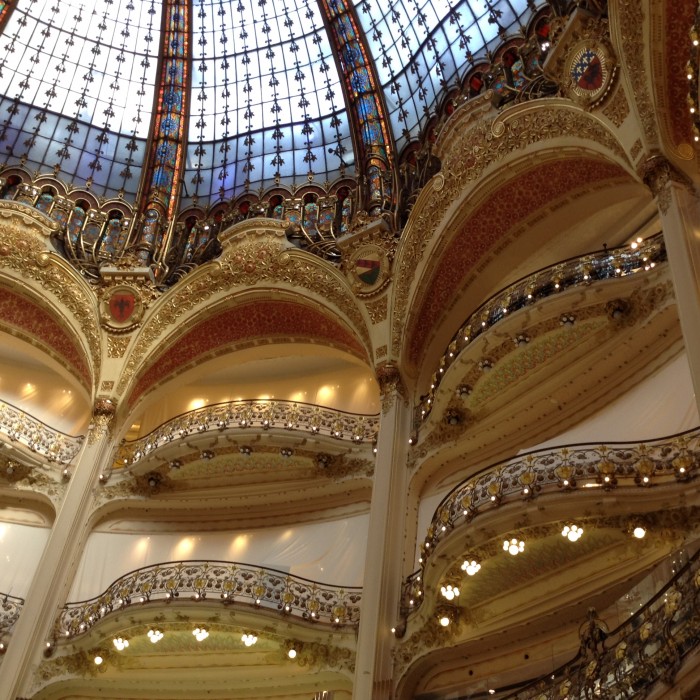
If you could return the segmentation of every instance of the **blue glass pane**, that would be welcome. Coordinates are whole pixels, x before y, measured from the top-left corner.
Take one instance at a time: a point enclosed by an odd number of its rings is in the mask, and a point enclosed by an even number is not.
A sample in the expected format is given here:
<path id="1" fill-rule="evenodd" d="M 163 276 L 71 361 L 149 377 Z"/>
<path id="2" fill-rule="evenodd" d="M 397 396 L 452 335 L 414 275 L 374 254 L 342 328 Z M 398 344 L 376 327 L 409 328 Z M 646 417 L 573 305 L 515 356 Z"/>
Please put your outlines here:
<path id="1" fill-rule="evenodd" d="M 478 59 L 497 46 L 507 35 L 516 35 L 532 15 L 532 7 L 527 0 L 393 0 L 354 0 L 356 11 L 375 62 L 379 82 L 383 89 L 392 130 L 399 150 L 418 133 L 436 107 L 446 88 L 456 85 L 470 66 L 470 56 Z"/>
<path id="2" fill-rule="evenodd" d="M 3 53 L 0 62 L 0 148 L 9 163 L 24 157 L 37 170 L 57 167 L 62 178 L 82 185 L 89 178 L 96 193 L 105 196 L 135 192 L 143 162 L 153 102 L 161 19 L 161 3 L 150 0 L 131 0 L 121 3 L 99 0 L 88 3 L 78 0 L 30 0 L 16 4 L 3 36 Z M 124 148 L 129 137 L 133 140 L 131 150 Z"/>

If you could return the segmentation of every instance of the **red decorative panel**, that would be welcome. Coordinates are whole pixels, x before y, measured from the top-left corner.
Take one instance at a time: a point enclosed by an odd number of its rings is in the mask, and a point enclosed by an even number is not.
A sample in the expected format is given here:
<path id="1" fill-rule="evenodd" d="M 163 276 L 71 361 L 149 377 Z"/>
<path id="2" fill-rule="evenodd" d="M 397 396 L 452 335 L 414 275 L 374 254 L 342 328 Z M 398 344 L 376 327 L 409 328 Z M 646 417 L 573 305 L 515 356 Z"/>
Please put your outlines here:
<path id="1" fill-rule="evenodd" d="M 287 340 L 291 339 L 320 341 L 329 345 L 341 347 L 360 357 L 366 357 L 366 351 L 355 336 L 345 327 L 319 311 L 293 302 L 269 301 L 257 301 L 227 309 L 216 315 L 203 321 L 187 332 L 170 347 L 153 361 L 139 379 L 129 399 L 129 405 L 133 405 L 145 391 L 189 363 L 218 349 L 244 340 L 269 339 Z"/>
<path id="2" fill-rule="evenodd" d="M 50 349 L 64 361 L 84 383 L 89 388 L 91 384 L 89 368 L 84 355 L 71 337 L 52 315 L 40 307 L 31 302 L 28 298 L 15 293 L 5 288 L 0 288 L 0 322 L 20 331 L 25 335 L 36 339 L 42 345 Z"/>
<path id="3" fill-rule="evenodd" d="M 477 208 L 445 248 L 438 265 L 432 275 L 410 332 L 409 359 L 416 363 L 423 351 L 424 343 L 450 303 L 460 292 L 469 273 L 497 242 L 508 234 L 516 225 L 548 204 L 572 191 L 599 181 L 630 176 L 620 167 L 610 163 L 583 158 L 551 161 L 535 168 L 502 186 Z"/>
<path id="4" fill-rule="evenodd" d="M 686 66 L 690 57 L 691 43 L 689 32 L 694 22 L 697 0 L 670 0 L 665 3 L 665 23 L 663 40 L 665 44 L 665 62 L 666 78 L 665 83 L 668 94 L 669 117 L 675 146 L 684 143 L 693 145 L 692 124 L 687 102 L 690 82 L 686 76 Z"/>

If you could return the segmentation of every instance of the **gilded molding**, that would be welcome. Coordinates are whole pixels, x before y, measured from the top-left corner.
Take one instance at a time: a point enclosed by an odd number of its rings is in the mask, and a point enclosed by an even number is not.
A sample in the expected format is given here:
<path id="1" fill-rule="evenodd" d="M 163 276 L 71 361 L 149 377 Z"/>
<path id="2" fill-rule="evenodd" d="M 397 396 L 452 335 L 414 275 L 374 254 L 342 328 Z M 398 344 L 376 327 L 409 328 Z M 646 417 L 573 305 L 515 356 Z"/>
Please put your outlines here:
<path id="1" fill-rule="evenodd" d="M 618 29 L 621 52 L 624 57 L 622 63 L 629 68 L 626 72 L 645 138 L 648 146 L 657 144 L 657 131 L 654 106 L 649 92 L 648 77 L 645 67 L 646 44 L 643 32 L 645 15 L 642 0 L 620 0 L 611 3 L 611 27 Z"/>
<path id="2" fill-rule="evenodd" d="M 568 103 L 562 101 L 555 106 L 532 104 L 524 104 L 507 110 L 492 121 L 482 120 L 461 131 L 449 130 L 454 137 L 451 146 L 444 151 L 442 172 L 444 177 L 440 189 L 436 189 L 437 179 L 431 180 L 421 194 L 422 201 L 416 204 L 397 255 L 398 267 L 394 276 L 396 281 L 395 310 L 392 325 L 392 351 L 399 355 L 402 335 L 405 329 L 409 295 L 416 271 L 426 252 L 431 239 L 439 229 L 448 210 L 465 192 L 467 184 L 476 181 L 489 166 L 505 159 L 510 155 L 538 143 L 575 134 L 581 139 L 595 142 L 625 162 L 626 155 L 617 139 L 601 121 Z"/>
<path id="3" fill-rule="evenodd" d="M 627 118 L 630 112 L 630 107 L 622 84 L 619 84 L 613 96 L 602 110 L 602 112 L 615 126 L 619 128 Z"/>
<path id="4" fill-rule="evenodd" d="M 377 300 L 365 304 L 372 324 L 376 325 L 386 320 L 388 312 L 388 296 L 386 295 Z"/>
<path id="5" fill-rule="evenodd" d="M 131 337 L 119 337 L 107 336 L 107 342 L 108 358 L 119 358 L 123 357 L 129 344 Z"/>
<path id="6" fill-rule="evenodd" d="M 47 250 L 45 242 L 47 230 L 54 230 L 46 217 L 25 206 L 10 201 L 0 200 L 0 217 L 2 229 L 2 242 L 0 246 L 0 267 L 13 269 L 23 277 L 37 281 L 48 292 L 55 296 L 61 306 L 66 308 L 76 319 L 82 331 L 89 348 L 88 362 L 92 362 L 93 378 L 96 383 L 101 363 L 101 337 L 97 316 L 96 299 L 87 286 L 72 267 L 58 255 Z"/>
<path id="7" fill-rule="evenodd" d="M 350 321 L 366 347 L 370 347 L 369 333 L 357 302 L 352 294 L 344 277 L 330 264 L 313 255 L 290 246 L 285 239 L 283 230 L 275 230 L 272 226 L 268 229 L 245 230 L 244 235 L 239 232 L 234 236 L 224 236 L 225 249 L 221 257 L 197 269 L 163 296 L 154 308 L 152 314 L 145 324 L 128 359 L 117 388 L 118 395 L 122 395 L 132 377 L 156 341 L 175 325 L 182 316 L 200 306 L 217 293 L 224 292 L 234 294 L 238 287 L 247 289 L 267 283 L 288 284 L 316 294 L 337 307 Z"/>

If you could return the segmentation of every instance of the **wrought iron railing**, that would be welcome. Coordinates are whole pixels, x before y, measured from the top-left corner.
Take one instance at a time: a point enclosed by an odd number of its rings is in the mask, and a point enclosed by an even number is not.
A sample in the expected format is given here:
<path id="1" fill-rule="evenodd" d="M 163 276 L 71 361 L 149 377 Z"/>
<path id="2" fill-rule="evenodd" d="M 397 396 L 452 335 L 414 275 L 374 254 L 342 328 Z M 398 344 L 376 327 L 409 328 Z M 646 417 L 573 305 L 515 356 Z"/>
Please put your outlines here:
<path id="1" fill-rule="evenodd" d="M 122 611 L 130 606 L 147 604 L 156 600 L 165 601 L 189 599 L 195 601 L 216 600 L 222 604 L 245 603 L 251 606 L 310 621 L 337 626 L 354 626 L 358 624 L 362 589 L 355 587 L 340 587 L 316 582 L 272 569 L 265 569 L 245 564 L 219 561 L 178 561 L 158 564 L 137 569 L 115 581 L 103 594 L 89 600 L 65 604 L 55 626 L 55 637 L 70 638 L 84 633 L 100 620 L 115 611 Z"/>
<path id="2" fill-rule="evenodd" d="M 32 451 L 45 457 L 50 461 L 54 461 L 64 464 L 68 463 L 77 455 L 83 440 L 83 436 L 74 437 L 55 430 L 22 410 L 4 401 L 0 401 L 0 433 L 4 433 L 10 440 L 21 443 Z"/>
<path id="3" fill-rule="evenodd" d="M 0 594 L 0 642 L 3 642 L 3 638 L 6 637 L 11 630 L 20 614 L 22 608 L 24 604 L 24 599 L 7 594 Z"/>
<path id="4" fill-rule="evenodd" d="M 489 466 L 457 485 L 437 507 L 421 547 L 420 569 L 408 577 L 404 590 L 404 609 L 409 612 L 419 608 L 422 598 L 422 575 L 428 560 L 441 540 L 455 527 L 508 502 L 528 500 L 550 493 L 572 492 L 592 485 L 607 490 L 620 487 L 647 488 L 666 480 L 688 481 L 695 474 L 700 456 L 700 427 L 669 437 L 643 443 L 610 443 L 606 445 L 571 445 L 552 450 L 540 450 Z"/>
<path id="5" fill-rule="evenodd" d="M 546 676 L 505 697 L 515 700 L 586 700 L 590 698 L 631 698 L 644 697 L 655 683 L 661 680 L 670 686 L 686 655 L 700 643 L 700 553 L 696 553 L 686 565 L 642 608 L 612 632 L 608 632 L 603 624 L 592 615 L 581 629 L 581 648 L 574 659 Z"/>
<path id="6" fill-rule="evenodd" d="M 368 440 L 375 440 L 379 426 L 379 415 L 366 416 L 348 413 L 305 403 L 277 400 L 240 400 L 200 408 L 178 416 L 166 422 L 147 435 L 134 441 L 125 442 L 120 448 L 116 461 L 116 466 L 124 466 L 137 463 L 159 447 L 175 440 L 189 436 L 225 430 L 229 428 L 260 428 L 264 430 L 275 428 L 329 436 L 339 440 L 348 440 L 358 444 Z"/>
<path id="7" fill-rule="evenodd" d="M 634 247 L 628 246 L 594 252 L 584 256 L 567 260 L 523 278 L 494 295 L 469 316 L 451 340 L 431 378 L 430 387 L 416 409 L 418 422 L 426 420 L 431 411 L 437 390 L 449 367 L 458 359 L 459 355 L 483 333 L 513 312 L 570 288 L 587 286 L 596 281 L 623 277 L 653 269 L 658 263 L 667 260 L 662 234 L 657 234 L 642 241 L 633 243 Z"/>

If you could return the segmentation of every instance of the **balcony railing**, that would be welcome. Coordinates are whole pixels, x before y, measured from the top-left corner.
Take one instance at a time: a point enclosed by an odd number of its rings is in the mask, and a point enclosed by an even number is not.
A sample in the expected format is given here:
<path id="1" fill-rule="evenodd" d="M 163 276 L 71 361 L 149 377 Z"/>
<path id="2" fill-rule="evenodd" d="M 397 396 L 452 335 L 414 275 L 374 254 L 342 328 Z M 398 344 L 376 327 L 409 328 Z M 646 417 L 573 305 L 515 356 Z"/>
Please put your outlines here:
<path id="1" fill-rule="evenodd" d="M 14 625 L 19 615 L 24 604 L 24 599 L 6 594 L 0 594 L 0 644 L 3 644 L 3 647 L 0 651 L 4 650 L 4 639 L 8 634 Z"/>
<path id="2" fill-rule="evenodd" d="M 74 437 L 53 429 L 24 411 L 4 401 L 0 401 L 0 433 L 4 433 L 11 441 L 20 443 L 32 451 L 45 457 L 49 460 L 65 464 L 69 463 L 77 454 L 80 449 L 84 436 Z"/>
<path id="3" fill-rule="evenodd" d="M 700 637 L 700 612 L 698 604 L 700 593 L 700 552 L 696 554 L 645 606 L 612 632 L 608 632 L 603 624 L 593 616 L 581 627 L 581 649 L 574 659 L 548 675 L 505 697 L 514 700 L 582 700 L 590 698 L 626 698 L 645 697 L 652 686 L 660 680 L 670 685 L 687 654 L 697 647 Z"/>
<path id="4" fill-rule="evenodd" d="M 667 260 L 662 234 L 657 234 L 639 242 L 634 242 L 631 246 L 599 251 L 565 261 L 539 271 L 518 281 L 494 295 L 469 316 L 451 340 L 432 377 L 430 387 L 416 409 L 418 423 L 426 420 L 431 411 L 437 390 L 449 367 L 457 360 L 459 355 L 483 333 L 512 313 L 546 298 L 557 295 L 566 289 L 588 286 L 596 281 L 619 278 L 653 269 L 658 263 Z"/>
<path id="5" fill-rule="evenodd" d="M 156 601 L 189 600 L 193 601 L 216 600 L 222 605 L 240 603 L 313 622 L 336 626 L 357 626 L 359 619 L 362 588 L 340 587 L 319 583 L 272 569 L 265 569 L 245 564 L 216 561 L 179 561 L 158 564 L 138 569 L 118 579 L 102 594 L 89 600 L 67 604 L 61 611 L 55 627 L 55 638 L 71 638 L 84 633 L 101 619 L 114 612 Z"/>
<path id="6" fill-rule="evenodd" d="M 144 437 L 123 444 L 117 456 L 116 466 L 124 466 L 138 463 L 156 449 L 175 440 L 192 435 L 199 435 L 234 428 L 260 428 L 264 430 L 274 428 L 329 436 L 339 440 L 348 440 L 357 444 L 375 439 L 379 426 L 379 415 L 366 416 L 334 410 L 311 404 L 279 400 L 241 400 L 204 407 L 178 416 L 166 422 Z"/>
<path id="7" fill-rule="evenodd" d="M 422 576 L 428 560 L 441 540 L 455 527 L 508 502 L 527 501 L 550 493 L 573 492 L 585 488 L 596 487 L 609 490 L 621 487 L 648 488 L 665 481 L 688 481 L 696 472 L 700 455 L 700 427 L 680 434 L 644 443 L 613 443 L 595 446 L 589 445 L 567 446 L 552 450 L 535 451 L 485 468 L 459 484 L 438 505 L 421 548 L 420 569 L 408 577 L 404 591 L 404 609 L 409 612 L 419 608 L 422 598 Z"/>

